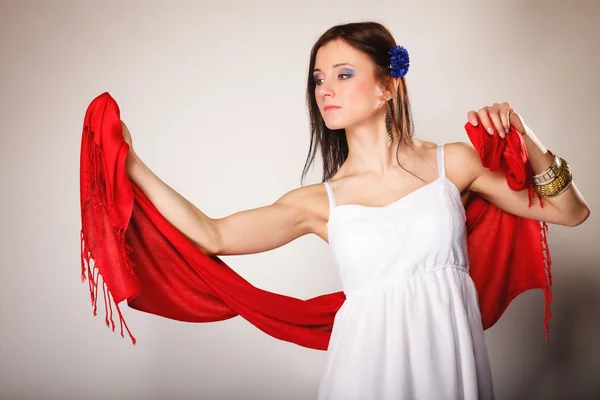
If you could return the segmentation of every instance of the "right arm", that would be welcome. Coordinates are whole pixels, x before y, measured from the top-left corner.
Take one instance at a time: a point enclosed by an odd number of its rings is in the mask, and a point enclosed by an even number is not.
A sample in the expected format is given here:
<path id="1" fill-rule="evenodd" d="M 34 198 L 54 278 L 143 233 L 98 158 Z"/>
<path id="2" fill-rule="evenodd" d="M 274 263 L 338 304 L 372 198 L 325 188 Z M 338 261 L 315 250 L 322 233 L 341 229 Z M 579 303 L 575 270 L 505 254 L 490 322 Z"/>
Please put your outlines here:
<path id="1" fill-rule="evenodd" d="M 234 255 L 258 253 L 277 248 L 299 237 L 312 232 L 312 228 L 315 218 L 309 210 L 301 206 L 304 202 L 306 195 L 299 189 L 292 190 L 271 205 L 238 212 L 224 218 L 214 219 L 209 217 L 155 175 L 134 152 L 130 152 L 131 161 L 128 161 L 128 173 L 131 179 L 144 193 L 161 214 L 178 230 L 207 255 Z"/>
<path id="2" fill-rule="evenodd" d="M 309 204 L 314 204 L 305 189 L 296 189 L 289 192 L 271 205 L 239 212 L 223 218 L 215 219 L 209 217 L 164 182 L 148 168 L 135 152 L 131 144 L 131 136 L 126 126 L 122 122 L 124 139 L 130 146 L 127 162 L 127 170 L 129 177 L 144 193 L 166 220 L 170 223 L 207 255 L 235 255 L 257 253 L 277 248 L 299 237 L 312 232 L 318 218 L 307 208 Z"/>
<path id="3" fill-rule="evenodd" d="M 213 220 L 218 239 L 218 254 L 227 255 L 249 254 L 262 252 L 274 249 L 290 242 L 297 238 L 310 233 L 314 233 L 317 218 L 306 206 L 312 202 L 307 198 L 306 190 L 296 189 L 287 193 L 271 205 L 239 212 L 220 219 Z"/>

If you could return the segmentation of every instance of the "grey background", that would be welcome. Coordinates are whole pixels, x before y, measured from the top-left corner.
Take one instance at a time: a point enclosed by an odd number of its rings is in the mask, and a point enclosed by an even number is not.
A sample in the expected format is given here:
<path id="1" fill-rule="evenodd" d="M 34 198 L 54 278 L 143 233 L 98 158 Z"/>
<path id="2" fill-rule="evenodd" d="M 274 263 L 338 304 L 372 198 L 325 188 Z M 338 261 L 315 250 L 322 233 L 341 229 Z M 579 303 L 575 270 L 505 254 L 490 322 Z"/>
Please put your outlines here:
<path id="1" fill-rule="evenodd" d="M 579 228 L 550 227 L 549 239 L 554 265 L 554 299 L 549 342 L 544 341 L 542 291 L 528 292 L 515 300 L 497 325 L 486 332 L 498 399 L 542 399 L 589 398 L 600 393 L 600 305 L 598 189 L 594 184 L 598 171 L 598 105 L 600 59 L 598 48 L 600 5 L 599 1 L 461 1 L 281 2 L 239 1 L 161 1 L 1 1 L 0 6 L 0 202 L 0 398 L 13 399 L 315 399 L 325 354 L 273 339 L 240 318 L 204 325 L 180 323 L 123 308 L 126 320 L 139 342 L 135 347 L 105 326 L 102 301 L 97 318 L 92 316 L 87 284 L 80 281 L 79 149 L 84 112 L 91 99 L 107 90 L 114 96 L 133 135 L 136 152 L 163 179 L 213 218 L 270 203 L 297 185 L 308 147 L 308 122 L 304 100 L 309 50 L 320 34 L 336 23 L 373 19 L 385 24 L 410 53 L 412 62 L 407 80 L 414 111 L 416 136 L 441 143 L 468 140 L 463 128 L 468 110 L 508 100 L 547 147 L 571 162 L 576 182 L 592 209 L 592 216 Z M 223 258 L 252 283 L 265 289 L 304 298 L 339 290 L 339 282 L 326 244 L 309 235 L 279 249 L 263 254 Z M 320 176 L 318 163 L 307 183 L 315 183 Z"/>

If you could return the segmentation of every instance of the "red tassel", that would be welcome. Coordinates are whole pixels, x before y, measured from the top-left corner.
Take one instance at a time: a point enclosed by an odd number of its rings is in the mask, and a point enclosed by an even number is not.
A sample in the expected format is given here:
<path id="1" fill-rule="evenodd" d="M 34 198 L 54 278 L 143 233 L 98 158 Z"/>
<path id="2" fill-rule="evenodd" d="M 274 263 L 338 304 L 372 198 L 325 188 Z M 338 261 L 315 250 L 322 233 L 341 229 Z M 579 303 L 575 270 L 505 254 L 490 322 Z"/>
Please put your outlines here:
<path id="1" fill-rule="evenodd" d="M 124 337 L 123 326 L 127 331 L 129 336 L 132 341 L 133 346 L 134 345 L 138 342 L 137 341 L 130 331 L 123 317 L 120 309 L 118 305 L 118 304 L 115 303 L 115 305 L 119 315 L 120 328 L 121 332 L 121 337 Z"/>
<path id="2" fill-rule="evenodd" d="M 113 318 L 112 302 L 109 299 L 108 303 L 109 313 L 109 317 L 111 324 L 111 328 L 114 333 L 115 328 L 115 324 Z M 107 289 L 110 296 L 110 290 Z"/>
<path id="3" fill-rule="evenodd" d="M 82 215 L 87 207 L 91 207 L 92 215 L 96 218 L 112 208 L 113 204 L 111 199 L 105 198 L 104 183 L 102 176 L 102 149 L 93 142 L 93 133 L 86 128 L 84 132 L 86 142 L 89 150 L 89 157 L 87 163 L 87 168 L 82 169 L 82 188 L 83 206 Z M 98 266 L 87 241 L 83 226 L 86 221 L 82 221 L 82 228 L 80 233 L 81 249 L 81 278 L 83 283 L 87 277 L 93 311 L 93 316 L 97 315 L 100 273 Z M 130 331 L 120 309 L 103 279 L 102 286 L 105 310 L 105 323 L 114 332 L 116 327 L 113 316 L 112 301 L 115 305 L 119 316 L 121 336 L 124 337 L 124 326 L 128 333 L 134 345 L 137 341 Z M 125 230 L 115 231 L 117 239 L 118 248 L 122 255 L 129 272 L 134 273 L 133 265 L 127 255 L 131 248 L 125 241 Z M 93 245 L 96 246 L 103 236 L 100 221 L 95 220 L 93 226 Z M 91 264 L 93 259 L 93 267 Z"/>
<path id="4" fill-rule="evenodd" d="M 542 250 L 546 275 L 546 282 L 544 290 L 545 313 L 544 322 L 545 336 L 546 340 L 549 340 L 549 322 L 552 315 L 550 305 L 552 301 L 552 293 L 551 289 L 552 285 L 551 262 L 550 254 L 547 239 L 548 226 L 547 223 L 542 221 L 540 224 L 541 228 L 541 238 Z M 528 190 L 529 207 L 531 207 L 536 192 L 532 183 Z M 538 196 L 540 207 L 544 208 L 543 197 L 539 195 Z"/>
<path id="5" fill-rule="evenodd" d="M 93 273 L 96 273 L 96 277 L 93 280 L 92 290 L 93 290 L 92 298 L 93 308 L 93 315 L 96 316 L 97 314 L 97 310 L 98 290 L 98 280 L 99 272 L 94 261 L 94 268 Z"/>
<path id="6" fill-rule="evenodd" d="M 541 229 L 542 245 L 546 276 L 546 286 L 544 291 L 545 303 L 545 317 L 544 324 L 546 336 L 546 340 L 549 340 L 549 322 L 552 316 L 550 305 L 552 301 L 552 280 L 551 265 L 552 263 L 547 240 L 548 226 L 547 222 L 541 222 Z"/>
<path id="7" fill-rule="evenodd" d="M 110 325 L 108 317 L 108 302 L 106 294 L 106 285 L 104 281 L 103 282 L 102 286 L 103 290 L 103 292 L 105 311 L 105 322 L 106 326 L 110 327 Z"/>

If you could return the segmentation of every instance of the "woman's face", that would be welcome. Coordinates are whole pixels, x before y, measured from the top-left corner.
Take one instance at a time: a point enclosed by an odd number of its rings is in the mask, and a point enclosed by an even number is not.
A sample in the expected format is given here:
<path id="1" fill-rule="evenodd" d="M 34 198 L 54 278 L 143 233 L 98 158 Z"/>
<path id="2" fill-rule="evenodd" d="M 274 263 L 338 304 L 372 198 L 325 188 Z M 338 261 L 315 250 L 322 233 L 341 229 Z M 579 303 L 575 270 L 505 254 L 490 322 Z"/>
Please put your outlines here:
<path id="1" fill-rule="evenodd" d="M 373 118 L 385 103 L 384 91 L 376 82 L 374 72 L 375 65 L 367 55 L 352 47 L 342 40 L 332 40 L 318 50 L 313 74 L 316 84 L 315 91 L 316 101 L 326 126 L 332 130 L 352 127 L 368 121 Z"/>

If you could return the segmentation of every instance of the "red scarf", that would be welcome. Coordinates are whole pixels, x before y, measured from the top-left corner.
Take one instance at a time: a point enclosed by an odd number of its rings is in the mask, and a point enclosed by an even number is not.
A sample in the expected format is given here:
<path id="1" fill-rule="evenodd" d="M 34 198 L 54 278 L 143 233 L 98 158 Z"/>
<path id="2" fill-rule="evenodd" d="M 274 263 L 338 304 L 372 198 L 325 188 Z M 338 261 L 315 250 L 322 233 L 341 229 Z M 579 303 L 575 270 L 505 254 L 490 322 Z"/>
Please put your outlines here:
<path id="1" fill-rule="evenodd" d="M 213 322 L 241 316 L 270 336 L 306 347 L 323 350 L 327 349 L 335 315 L 346 298 L 342 291 L 304 300 L 265 291 L 253 286 L 218 258 L 208 256 L 197 248 L 162 216 L 138 187 L 127 178 L 126 162 L 129 146 L 123 141 L 119 106 L 107 92 L 92 100 L 86 112 L 82 133 L 80 175 L 82 228 L 81 233 L 81 279 L 88 279 L 93 310 L 96 316 L 99 293 L 99 276 L 103 277 L 102 288 L 106 314 L 105 321 L 114 331 L 113 304 L 118 314 L 122 337 L 124 326 L 135 344 L 135 340 L 124 320 L 119 305 L 125 299 L 130 308 L 177 320 L 191 322 Z M 502 211 L 478 196 L 473 197 L 466 206 L 470 273 L 478 291 L 484 329 L 491 327 L 500 317 L 513 298 L 528 289 L 539 288 L 544 291 L 546 307 L 546 339 L 550 311 L 551 291 L 550 260 L 546 240 L 547 224 L 515 216 Z M 509 185 L 514 191 L 529 188 L 529 206 L 532 198 L 531 171 L 523 138 L 513 131 L 503 139 L 488 135 L 481 126 L 473 127 L 468 122 L 465 127 L 486 168 L 505 173 Z"/>

